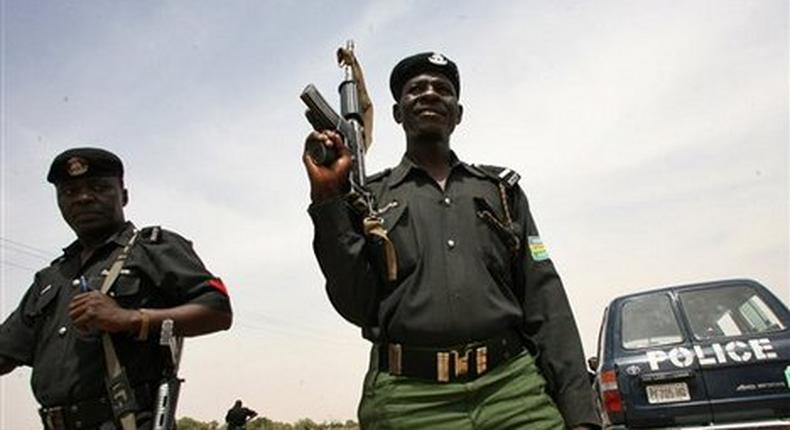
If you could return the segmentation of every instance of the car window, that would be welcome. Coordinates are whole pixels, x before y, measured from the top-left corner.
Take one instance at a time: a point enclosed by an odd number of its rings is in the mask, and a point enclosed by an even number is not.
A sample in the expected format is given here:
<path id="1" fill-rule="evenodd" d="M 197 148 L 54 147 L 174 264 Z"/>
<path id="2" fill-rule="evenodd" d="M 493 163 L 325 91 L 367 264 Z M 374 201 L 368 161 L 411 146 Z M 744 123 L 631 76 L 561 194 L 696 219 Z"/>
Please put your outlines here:
<path id="1" fill-rule="evenodd" d="M 688 318 L 694 337 L 701 340 L 717 337 L 731 337 L 780 331 L 785 330 L 785 325 L 754 288 L 746 285 L 739 285 L 683 292 L 679 294 L 680 300 Z"/>
<path id="2" fill-rule="evenodd" d="M 672 309 L 669 296 L 665 294 L 653 294 L 630 300 L 623 305 L 622 312 L 621 335 L 623 348 L 633 349 L 658 346 L 682 342 L 683 338 L 682 333 Z"/>

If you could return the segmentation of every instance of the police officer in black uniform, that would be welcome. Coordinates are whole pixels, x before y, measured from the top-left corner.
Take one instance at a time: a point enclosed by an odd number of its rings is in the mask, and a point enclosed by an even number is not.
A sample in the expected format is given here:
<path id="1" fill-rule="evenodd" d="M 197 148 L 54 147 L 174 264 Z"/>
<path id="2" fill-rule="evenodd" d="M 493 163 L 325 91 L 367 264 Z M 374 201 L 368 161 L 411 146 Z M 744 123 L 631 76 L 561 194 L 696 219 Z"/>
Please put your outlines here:
<path id="1" fill-rule="evenodd" d="M 0 327 L 0 374 L 8 373 L 18 366 L 32 366 L 32 391 L 42 407 L 39 411 L 46 429 L 121 429 L 120 419 L 114 415 L 106 384 L 108 366 L 101 336 L 107 332 L 128 383 L 110 386 L 123 389 L 113 394 L 134 411 L 125 414 L 138 429 L 150 429 L 157 386 L 167 364 L 159 340 L 159 330 L 163 321 L 172 320 L 176 335 L 193 336 L 229 329 L 232 315 L 228 294 L 221 280 L 208 271 L 193 250 L 190 242 L 177 234 L 157 227 L 138 229 L 125 219 L 123 209 L 129 198 L 123 183 L 123 164 L 116 155 L 100 148 L 74 148 L 61 153 L 52 163 L 46 180 L 55 185 L 60 212 L 77 237 L 51 265 L 38 272 L 18 307 Z M 102 283 L 109 276 L 116 277 L 106 295 L 101 292 Z M 110 275 L 113 264 L 121 259 L 120 272 Z"/>
<path id="2" fill-rule="evenodd" d="M 361 428 L 499 429 L 590 428 L 598 427 L 578 332 L 562 283 L 541 240 L 516 174 L 508 169 L 463 163 L 450 148 L 450 137 L 464 113 L 459 101 L 460 81 L 456 65 L 440 53 L 422 53 L 404 59 L 392 70 L 390 86 L 395 102 L 392 113 L 406 134 L 406 152 L 398 166 L 371 177 L 368 184 L 377 201 L 378 213 L 397 252 L 397 278 L 393 281 L 384 275 L 380 242 L 364 236 L 362 218 L 347 195 L 351 158 L 340 137 L 332 131 L 312 132 L 305 145 L 319 142 L 341 154 L 331 166 L 316 165 L 306 152 L 303 158 L 311 184 L 310 214 L 315 227 L 314 250 L 326 280 L 326 288 L 332 304 L 344 318 L 363 328 L 363 335 L 374 343 L 359 410 Z"/>

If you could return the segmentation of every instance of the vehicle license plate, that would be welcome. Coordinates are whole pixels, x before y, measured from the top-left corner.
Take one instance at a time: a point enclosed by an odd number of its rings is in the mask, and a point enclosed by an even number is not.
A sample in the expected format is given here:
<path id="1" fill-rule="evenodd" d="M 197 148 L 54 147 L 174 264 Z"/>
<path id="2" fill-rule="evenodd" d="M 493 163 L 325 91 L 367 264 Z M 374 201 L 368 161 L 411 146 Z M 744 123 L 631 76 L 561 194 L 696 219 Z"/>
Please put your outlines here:
<path id="1" fill-rule="evenodd" d="M 648 385 L 646 389 L 648 401 L 651 404 L 656 404 L 672 402 L 686 401 L 690 400 L 690 396 L 687 383 L 682 382 L 680 383 L 672 383 L 666 384 Z"/>

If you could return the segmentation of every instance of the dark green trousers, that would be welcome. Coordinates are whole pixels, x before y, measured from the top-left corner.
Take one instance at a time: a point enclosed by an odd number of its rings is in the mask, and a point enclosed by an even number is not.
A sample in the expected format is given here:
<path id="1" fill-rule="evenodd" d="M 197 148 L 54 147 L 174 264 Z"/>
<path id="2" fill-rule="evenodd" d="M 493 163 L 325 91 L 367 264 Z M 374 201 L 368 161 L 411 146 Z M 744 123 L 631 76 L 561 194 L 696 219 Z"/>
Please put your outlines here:
<path id="1" fill-rule="evenodd" d="M 544 391 L 545 381 L 536 368 L 533 357 L 525 352 L 470 382 L 460 383 L 441 383 L 406 377 L 394 376 L 378 370 L 378 354 L 374 345 L 369 369 L 364 382 L 363 393 L 358 412 L 360 425 L 363 430 L 397 429 L 450 429 L 454 430 L 475 429 L 488 429 L 493 430 L 516 429 L 540 430 L 545 429 L 565 429 L 564 422 L 553 401 Z"/>

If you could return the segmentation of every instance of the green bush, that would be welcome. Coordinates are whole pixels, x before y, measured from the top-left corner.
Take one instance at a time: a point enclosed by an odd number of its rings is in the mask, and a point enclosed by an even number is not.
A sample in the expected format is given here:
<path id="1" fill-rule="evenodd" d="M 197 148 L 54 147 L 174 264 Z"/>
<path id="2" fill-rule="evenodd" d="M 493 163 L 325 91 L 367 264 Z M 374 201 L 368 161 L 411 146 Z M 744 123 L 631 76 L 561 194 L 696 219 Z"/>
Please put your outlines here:
<path id="1" fill-rule="evenodd" d="M 265 417 L 258 417 L 247 422 L 247 430 L 359 430 L 358 424 L 352 420 L 347 420 L 344 424 L 336 421 L 317 423 L 308 418 L 302 418 L 293 423 L 286 423 L 274 421 Z M 204 422 L 188 417 L 180 417 L 177 422 L 177 430 L 228 430 L 225 424 L 220 424 L 216 421 Z"/>

